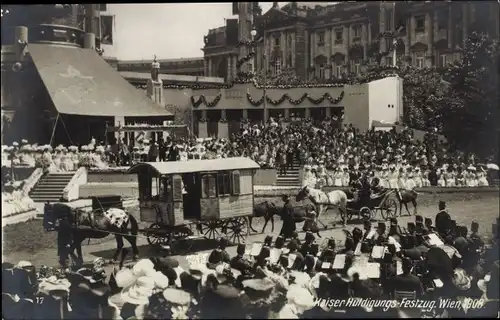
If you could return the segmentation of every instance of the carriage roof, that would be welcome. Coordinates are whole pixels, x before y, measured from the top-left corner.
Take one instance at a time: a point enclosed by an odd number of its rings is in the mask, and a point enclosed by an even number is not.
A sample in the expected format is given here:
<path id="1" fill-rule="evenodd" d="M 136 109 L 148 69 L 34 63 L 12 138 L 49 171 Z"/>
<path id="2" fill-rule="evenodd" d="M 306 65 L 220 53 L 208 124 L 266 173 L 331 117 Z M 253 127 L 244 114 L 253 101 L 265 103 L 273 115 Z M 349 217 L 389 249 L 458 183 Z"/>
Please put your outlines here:
<path id="1" fill-rule="evenodd" d="M 127 173 L 132 174 L 134 173 L 139 174 L 152 171 L 159 175 L 179 174 L 188 173 L 211 171 L 240 170 L 238 169 L 259 169 L 260 167 L 258 164 L 249 158 L 241 157 L 236 157 L 232 158 L 213 159 L 205 160 L 193 160 L 169 162 L 147 162 L 136 164 L 129 169 Z"/>

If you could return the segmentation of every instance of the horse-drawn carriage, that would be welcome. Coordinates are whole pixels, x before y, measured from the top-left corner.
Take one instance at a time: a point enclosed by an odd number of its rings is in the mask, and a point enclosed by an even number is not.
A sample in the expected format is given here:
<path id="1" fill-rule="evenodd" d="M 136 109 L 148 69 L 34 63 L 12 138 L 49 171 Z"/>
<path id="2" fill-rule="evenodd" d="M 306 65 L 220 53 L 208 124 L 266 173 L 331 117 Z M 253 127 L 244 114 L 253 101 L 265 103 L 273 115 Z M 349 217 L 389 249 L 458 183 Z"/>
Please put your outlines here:
<path id="1" fill-rule="evenodd" d="M 364 201 L 362 201 L 358 193 L 358 191 L 352 192 L 352 198 L 349 199 L 347 203 L 347 221 L 351 220 L 354 214 L 357 214 L 359 219 L 366 219 L 371 220 L 376 217 L 377 212 L 380 212 L 381 217 L 386 220 L 397 216 L 397 204 L 395 199 L 397 196 L 395 189 L 386 189 L 380 193 L 371 195 Z"/>
<path id="2" fill-rule="evenodd" d="M 216 239 L 224 234 L 231 243 L 242 243 L 249 234 L 248 217 L 252 215 L 254 206 L 253 177 L 255 170 L 259 168 L 258 164 L 247 158 L 238 157 L 212 160 L 194 160 L 174 162 L 154 162 L 137 164 L 129 169 L 128 173 L 138 174 L 139 192 L 140 222 L 150 224 L 147 228 L 141 230 L 147 237 L 149 244 L 157 246 L 169 246 L 175 252 L 190 250 L 196 234 L 207 239 Z"/>

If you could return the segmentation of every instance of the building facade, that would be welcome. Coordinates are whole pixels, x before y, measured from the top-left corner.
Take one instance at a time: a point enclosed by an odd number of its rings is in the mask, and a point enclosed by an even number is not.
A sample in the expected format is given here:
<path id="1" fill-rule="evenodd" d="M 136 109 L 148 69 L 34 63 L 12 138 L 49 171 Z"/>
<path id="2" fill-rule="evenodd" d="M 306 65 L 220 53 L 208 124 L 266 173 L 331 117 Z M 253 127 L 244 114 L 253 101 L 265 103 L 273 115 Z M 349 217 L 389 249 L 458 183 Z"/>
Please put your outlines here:
<path id="1" fill-rule="evenodd" d="M 460 48 L 467 35 L 474 31 L 486 32 L 493 38 L 499 38 L 499 4 L 495 1 L 473 2 L 442 2 L 430 1 L 386 2 L 377 1 L 373 2 L 343 2 L 332 5 L 318 5 L 314 7 L 298 2 L 292 2 L 279 9 L 276 2 L 271 9 L 263 15 L 255 18 L 254 26 L 257 31 L 255 55 L 251 64 L 258 71 L 276 74 L 286 70 L 293 73 L 303 80 L 325 80 L 339 78 L 350 73 L 363 73 L 367 64 L 377 62 L 383 65 L 393 65 L 393 48 L 396 48 L 396 60 L 421 67 L 436 66 L 443 66 L 460 57 Z M 232 24 L 229 20 L 226 26 L 210 30 L 205 38 L 204 56 L 205 60 L 205 75 L 229 78 L 236 76 L 236 62 L 240 53 L 232 38 Z M 239 25 L 245 24 L 247 10 L 241 7 L 244 3 L 239 2 Z"/>
<path id="2" fill-rule="evenodd" d="M 204 76 L 204 58 L 198 58 L 165 59 L 158 59 L 160 66 L 160 74 L 178 75 L 195 76 Z M 116 62 L 118 71 L 123 72 L 149 73 L 153 59 L 149 60 L 142 60 L 128 61 L 124 60 Z"/>

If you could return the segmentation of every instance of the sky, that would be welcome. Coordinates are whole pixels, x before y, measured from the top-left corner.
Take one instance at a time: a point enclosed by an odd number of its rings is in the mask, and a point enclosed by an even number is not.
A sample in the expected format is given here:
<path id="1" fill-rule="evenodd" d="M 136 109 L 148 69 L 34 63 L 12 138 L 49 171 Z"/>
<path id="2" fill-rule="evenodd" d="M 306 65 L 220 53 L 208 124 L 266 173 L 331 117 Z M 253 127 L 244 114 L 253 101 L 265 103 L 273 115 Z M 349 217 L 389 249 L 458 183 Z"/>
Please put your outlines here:
<path id="1" fill-rule="evenodd" d="M 115 31 L 114 39 L 116 46 L 116 57 L 120 60 L 131 60 L 152 59 L 154 54 L 160 59 L 169 59 L 203 57 L 201 49 L 204 45 L 203 39 L 210 29 L 225 25 L 224 19 L 234 18 L 238 16 L 232 16 L 232 2 L 225 3 L 179 3 L 157 4 L 108 4 L 108 11 L 115 16 Z M 264 13 L 272 7 L 273 2 L 259 2 Z M 280 7 L 288 2 L 279 2 Z"/>

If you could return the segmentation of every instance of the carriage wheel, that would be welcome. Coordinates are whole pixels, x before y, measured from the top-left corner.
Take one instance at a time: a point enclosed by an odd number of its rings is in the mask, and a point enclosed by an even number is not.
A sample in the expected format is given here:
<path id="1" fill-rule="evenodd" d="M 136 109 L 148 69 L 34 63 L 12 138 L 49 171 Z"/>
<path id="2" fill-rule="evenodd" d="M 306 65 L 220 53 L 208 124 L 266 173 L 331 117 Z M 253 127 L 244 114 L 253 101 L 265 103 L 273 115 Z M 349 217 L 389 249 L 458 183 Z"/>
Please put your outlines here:
<path id="1" fill-rule="evenodd" d="M 190 252 L 191 248 L 193 247 L 194 241 L 190 238 L 193 234 L 193 232 L 189 226 L 181 226 L 173 232 L 173 238 L 172 249 L 175 253 L 180 254 L 184 254 Z"/>
<path id="2" fill-rule="evenodd" d="M 370 221 L 373 219 L 374 215 L 374 213 L 370 208 L 366 207 L 362 207 L 359 211 L 359 215 L 362 220 Z"/>
<path id="3" fill-rule="evenodd" d="M 395 200 L 393 199 L 386 199 L 386 200 L 383 205 L 380 209 L 381 215 L 384 220 L 386 220 L 392 217 L 396 217 L 397 215 L 397 204 Z"/>
<path id="4" fill-rule="evenodd" d="M 249 234 L 249 225 L 247 217 L 240 217 L 233 219 L 229 220 L 225 227 L 226 229 L 226 234 L 229 241 L 233 244 L 239 244 L 243 243 Z"/>
<path id="5" fill-rule="evenodd" d="M 222 234 L 220 233 L 218 229 L 220 226 L 220 222 L 218 221 L 209 221 L 211 222 L 207 222 L 201 223 L 201 228 L 200 232 L 203 237 L 209 240 L 216 240 L 220 238 Z"/>
<path id="6" fill-rule="evenodd" d="M 146 235 L 147 237 L 147 241 L 150 245 L 155 246 L 159 246 L 165 242 L 164 236 L 160 233 L 162 229 L 161 225 L 157 223 L 153 223 L 148 229 L 155 229 L 159 231 L 155 233 L 155 230 L 151 231 L 148 231 Z"/>

